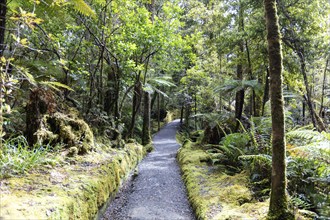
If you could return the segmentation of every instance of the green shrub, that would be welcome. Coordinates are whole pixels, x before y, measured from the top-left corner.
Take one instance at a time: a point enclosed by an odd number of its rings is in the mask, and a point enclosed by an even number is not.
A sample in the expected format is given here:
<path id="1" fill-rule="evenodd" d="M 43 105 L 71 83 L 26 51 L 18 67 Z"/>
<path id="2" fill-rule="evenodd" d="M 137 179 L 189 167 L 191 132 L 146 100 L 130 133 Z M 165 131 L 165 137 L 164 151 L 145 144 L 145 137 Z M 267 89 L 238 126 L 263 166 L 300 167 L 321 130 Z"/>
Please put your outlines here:
<path id="1" fill-rule="evenodd" d="M 272 161 L 271 156 L 267 155 L 263 154 L 265 155 L 259 154 L 261 155 L 244 155 L 239 157 L 243 164 L 245 169 L 249 172 L 251 183 L 251 187 L 254 193 L 255 198 L 259 200 L 264 200 L 269 197 L 271 179 Z"/>

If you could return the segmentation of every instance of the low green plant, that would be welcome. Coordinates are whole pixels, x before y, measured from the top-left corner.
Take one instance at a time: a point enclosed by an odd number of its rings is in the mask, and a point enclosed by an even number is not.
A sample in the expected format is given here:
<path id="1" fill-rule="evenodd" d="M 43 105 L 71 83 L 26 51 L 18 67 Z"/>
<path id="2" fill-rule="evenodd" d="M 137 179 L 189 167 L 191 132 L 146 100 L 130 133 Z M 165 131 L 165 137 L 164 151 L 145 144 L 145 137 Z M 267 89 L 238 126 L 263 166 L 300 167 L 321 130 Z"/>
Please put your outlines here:
<path id="1" fill-rule="evenodd" d="M 244 155 L 239 157 L 239 160 L 241 160 L 245 170 L 247 170 L 250 176 L 251 183 L 251 187 L 254 193 L 255 198 L 259 200 L 264 200 L 269 197 L 271 178 L 272 160 L 270 155 L 262 154 L 258 154 L 260 155 Z"/>
<path id="2" fill-rule="evenodd" d="M 47 164 L 54 165 L 59 160 L 51 154 L 57 149 L 51 149 L 47 144 L 46 146 L 42 145 L 36 145 L 30 148 L 27 141 L 24 136 L 18 136 L 5 141 L 4 140 L 2 152 L 0 156 L 0 179 L 8 178 L 14 176 L 18 176 L 26 173 L 39 165 L 43 165 Z"/>
<path id="3" fill-rule="evenodd" d="M 242 165 L 240 159 L 239 161 L 239 157 L 245 154 L 246 152 L 247 147 L 250 141 L 250 137 L 249 134 L 245 133 L 232 133 L 234 134 L 229 134 L 224 137 L 221 141 L 219 145 L 212 145 L 214 146 L 206 151 L 210 154 L 211 161 L 213 165 L 215 164 L 219 164 L 226 165 L 228 169 L 232 168 L 233 171 L 239 171 L 241 166 Z"/>

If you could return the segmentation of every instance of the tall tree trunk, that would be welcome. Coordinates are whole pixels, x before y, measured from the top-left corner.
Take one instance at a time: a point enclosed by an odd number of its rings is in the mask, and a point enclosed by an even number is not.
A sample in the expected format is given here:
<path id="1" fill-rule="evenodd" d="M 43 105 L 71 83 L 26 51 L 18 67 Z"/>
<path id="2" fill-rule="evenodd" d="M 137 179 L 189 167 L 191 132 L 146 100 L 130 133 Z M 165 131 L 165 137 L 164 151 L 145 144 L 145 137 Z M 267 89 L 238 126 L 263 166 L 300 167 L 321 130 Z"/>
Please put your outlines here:
<path id="1" fill-rule="evenodd" d="M 195 114 L 194 118 L 194 122 L 195 130 L 197 130 L 197 119 L 196 114 L 197 116 L 197 96 L 195 92 L 194 97 L 194 114 Z"/>
<path id="2" fill-rule="evenodd" d="M 160 131 L 160 95 L 158 92 L 157 99 L 157 119 L 158 131 Z"/>
<path id="3" fill-rule="evenodd" d="M 302 101 L 302 111 L 303 125 L 307 124 L 306 123 L 306 106 L 305 101 Z"/>
<path id="4" fill-rule="evenodd" d="M 326 61 L 326 63 L 323 75 L 322 89 L 321 102 L 319 114 L 319 117 L 324 117 L 323 111 L 324 109 L 324 100 L 326 85 L 327 78 L 326 77 L 327 70 L 330 58 L 329 57 Z"/>
<path id="5" fill-rule="evenodd" d="M 266 73 L 266 77 L 265 82 L 264 93 L 262 105 L 262 116 L 264 116 L 265 112 L 265 105 L 266 103 L 269 99 L 269 69 L 267 66 Z"/>
<path id="6" fill-rule="evenodd" d="M 185 125 L 186 129 L 189 129 L 190 125 L 190 119 L 189 121 L 191 112 L 191 107 L 190 103 L 189 103 L 185 105 L 185 112 L 184 127 Z"/>
<path id="7" fill-rule="evenodd" d="M 235 107 L 235 117 L 237 121 L 236 124 L 235 131 L 237 131 L 239 127 L 240 123 L 239 122 L 241 119 L 243 111 L 244 101 L 244 89 L 240 90 L 241 91 L 236 92 Z M 242 5 L 240 2 L 239 15 L 239 19 L 238 17 L 239 23 L 239 31 L 243 31 L 244 29 L 243 14 L 243 10 Z M 243 80 L 243 71 L 242 60 L 239 59 L 239 63 L 237 65 L 237 80 Z M 240 58 L 244 51 L 244 42 L 241 38 L 241 40 L 239 40 L 239 56 Z"/>
<path id="8" fill-rule="evenodd" d="M 282 62 L 281 41 L 276 4 L 276 0 L 264 0 L 264 4 L 266 17 L 266 24 L 268 35 L 267 34 L 268 46 L 268 51 L 270 70 L 270 89 L 271 103 L 272 125 L 272 168 L 271 189 L 270 206 L 268 215 L 269 219 L 287 219 L 285 220 L 293 219 L 293 215 L 289 211 L 286 190 L 287 185 L 286 174 L 286 165 L 285 161 L 286 157 L 285 134 L 284 105 L 282 86 Z"/>
<path id="9" fill-rule="evenodd" d="M 155 0 L 150 0 L 149 2 L 151 3 L 147 4 L 147 8 L 150 13 L 151 13 L 151 17 L 150 18 L 152 22 L 154 22 L 155 12 L 156 12 L 155 9 Z"/>
<path id="10" fill-rule="evenodd" d="M 142 144 L 145 145 L 149 144 L 151 141 L 150 124 L 151 108 L 150 104 L 151 105 L 150 93 L 147 91 L 145 91 L 144 94 L 144 104 L 143 121 L 143 125 L 142 140 Z"/>
<path id="11" fill-rule="evenodd" d="M 306 92 L 306 94 L 304 97 L 310 112 L 311 117 L 314 127 L 319 131 L 325 131 L 326 129 L 326 128 L 322 120 L 317 114 L 314 107 L 312 100 L 311 88 L 309 85 L 306 69 L 306 65 L 303 53 L 300 51 L 297 52 L 300 60 L 301 67 L 301 71 L 303 75 Z"/>
<path id="12" fill-rule="evenodd" d="M 181 107 L 180 118 L 180 124 L 184 123 L 183 122 L 184 110 L 184 105 L 183 103 Z"/>
<path id="13" fill-rule="evenodd" d="M 118 105 L 119 97 L 119 91 L 117 77 L 115 76 L 119 75 L 116 73 L 117 69 L 114 65 L 110 68 L 109 68 L 107 76 L 107 89 L 105 94 L 104 103 L 104 111 L 108 113 L 108 115 L 112 115 L 116 117 L 118 116 L 118 114 L 116 109 Z"/>
<path id="14" fill-rule="evenodd" d="M 248 72 L 250 80 L 253 80 L 252 65 L 250 54 L 250 52 L 247 40 L 245 38 L 245 46 L 247 55 L 248 65 Z M 254 89 L 252 89 L 251 99 L 250 104 L 250 114 L 254 116 L 257 116 L 256 103 L 256 94 Z"/>
<path id="15" fill-rule="evenodd" d="M 135 126 L 136 118 L 138 111 L 139 111 L 142 97 L 143 90 L 142 88 L 142 84 L 140 80 L 139 80 L 135 83 L 134 90 L 133 100 L 132 113 L 131 122 L 130 126 L 128 130 L 127 136 L 126 138 L 134 137 L 133 136 Z"/>
<path id="16" fill-rule="evenodd" d="M 5 37 L 6 23 L 7 5 L 7 0 L 0 0 L 0 55 L 3 56 L 4 50 L 6 46 L 5 43 Z"/>
<path id="17" fill-rule="evenodd" d="M 5 34 L 6 24 L 7 4 L 7 0 L 0 0 L 0 57 L 2 57 L 3 56 L 5 47 L 6 47 L 5 42 Z M 1 69 L 0 76 L 0 155 L 1 153 L 2 148 L 3 128 L 3 114 L 2 110 L 3 104 L 3 93 L 2 88 L 4 84 L 4 76 L 5 72 L 2 67 Z"/>

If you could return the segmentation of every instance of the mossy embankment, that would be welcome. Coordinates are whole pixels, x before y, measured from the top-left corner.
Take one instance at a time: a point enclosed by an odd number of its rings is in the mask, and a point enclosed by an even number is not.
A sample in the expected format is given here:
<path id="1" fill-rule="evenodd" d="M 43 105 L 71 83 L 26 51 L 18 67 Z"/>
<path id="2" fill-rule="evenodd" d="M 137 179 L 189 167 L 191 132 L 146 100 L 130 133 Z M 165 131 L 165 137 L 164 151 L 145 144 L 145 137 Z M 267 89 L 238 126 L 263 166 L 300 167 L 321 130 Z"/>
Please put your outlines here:
<path id="1" fill-rule="evenodd" d="M 268 201 L 261 202 L 254 200 L 251 191 L 248 187 L 248 180 L 249 176 L 244 172 L 231 175 L 226 174 L 226 170 L 218 169 L 214 166 L 208 165 L 209 155 L 199 146 L 189 141 L 185 141 L 178 153 L 178 160 L 181 167 L 183 178 L 187 188 L 189 199 L 198 219 L 253 219 L 265 219 L 268 209 Z"/>
<path id="2" fill-rule="evenodd" d="M 114 196 L 121 184 L 144 156 L 146 153 L 144 149 L 141 145 L 135 143 L 131 143 L 120 149 L 98 144 L 97 149 L 82 156 L 77 155 L 71 158 L 67 158 L 62 164 L 53 167 L 49 166 L 39 168 L 32 171 L 24 177 L 18 177 L 6 179 L 0 181 L 0 215 L 1 219 L 63 219 L 93 219 L 96 215 L 102 205 L 105 204 L 109 197 Z"/>

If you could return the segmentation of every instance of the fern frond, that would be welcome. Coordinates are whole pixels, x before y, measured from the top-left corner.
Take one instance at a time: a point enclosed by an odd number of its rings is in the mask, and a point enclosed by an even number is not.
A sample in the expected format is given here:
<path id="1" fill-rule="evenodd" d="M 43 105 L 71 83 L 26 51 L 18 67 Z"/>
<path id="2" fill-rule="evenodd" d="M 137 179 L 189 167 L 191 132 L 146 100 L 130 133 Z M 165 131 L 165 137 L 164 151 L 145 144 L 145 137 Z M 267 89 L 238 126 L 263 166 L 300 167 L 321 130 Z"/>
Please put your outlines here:
<path id="1" fill-rule="evenodd" d="M 81 13 L 82 15 L 94 17 L 96 16 L 95 11 L 83 0 L 70 0 L 70 3 L 73 5 L 74 9 Z"/>
<path id="2" fill-rule="evenodd" d="M 74 90 L 70 87 L 66 85 L 59 82 L 43 81 L 41 81 L 40 84 L 46 86 L 47 86 L 56 90 L 59 91 L 60 88 L 64 89 L 62 88 L 72 91 Z"/>
<path id="3" fill-rule="evenodd" d="M 233 93 L 237 92 L 243 89 L 250 88 L 257 92 L 261 91 L 262 86 L 261 85 L 257 80 L 229 80 L 219 87 L 216 87 L 214 91 L 216 92 Z"/>
<path id="4" fill-rule="evenodd" d="M 245 155 L 239 156 L 239 158 L 238 159 L 244 162 L 249 162 L 249 164 L 248 166 L 252 169 L 250 170 L 255 170 L 256 168 L 259 170 L 265 169 L 267 170 L 271 170 L 272 164 L 272 159 L 270 155 L 264 154 L 260 154 L 258 155 Z"/>
<path id="5" fill-rule="evenodd" d="M 165 77 L 155 77 L 148 80 L 148 83 L 153 84 L 159 86 L 175 87 L 176 85 L 168 80 L 171 80 L 171 77 L 167 77 L 163 76 Z"/>
<path id="6" fill-rule="evenodd" d="M 107 4 L 106 0 L 94 0 L 95 3 L 99 5 L 104 6 Z"/>
<path id="7" fill-rule="evenodd" d="M 287 137 L 291 138 L 295 138 L 304 139 L 315 142 L 316 141 L 321 141 L 326 139 L 326 135 L 321 135 L 323 134 L 316 131 L 310 130 L 302 130 L 298 129 L 300 130 L 294 130 L 287 133 Z"/>

